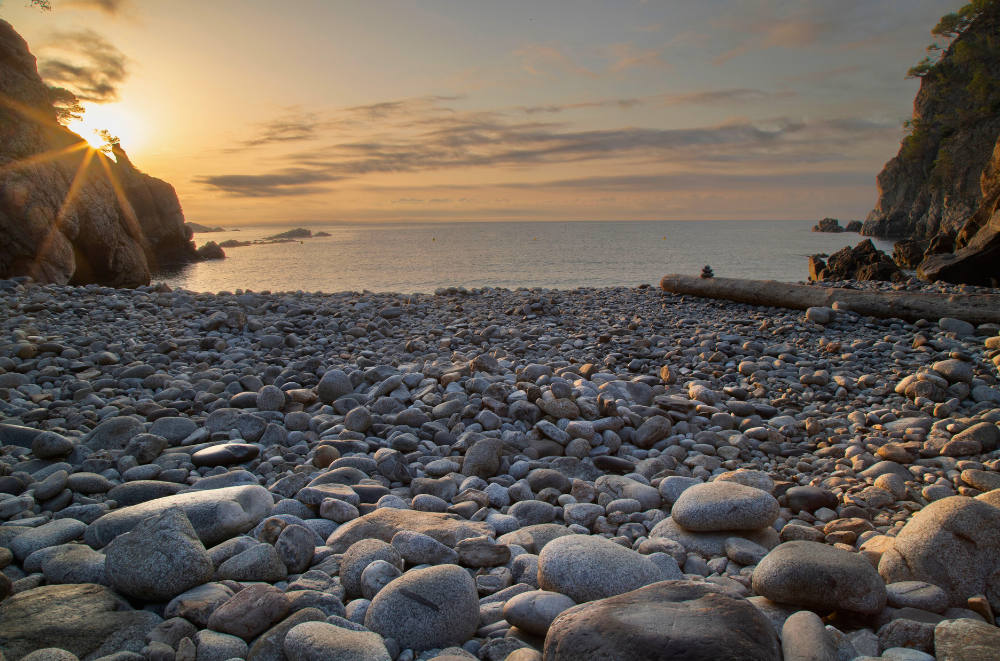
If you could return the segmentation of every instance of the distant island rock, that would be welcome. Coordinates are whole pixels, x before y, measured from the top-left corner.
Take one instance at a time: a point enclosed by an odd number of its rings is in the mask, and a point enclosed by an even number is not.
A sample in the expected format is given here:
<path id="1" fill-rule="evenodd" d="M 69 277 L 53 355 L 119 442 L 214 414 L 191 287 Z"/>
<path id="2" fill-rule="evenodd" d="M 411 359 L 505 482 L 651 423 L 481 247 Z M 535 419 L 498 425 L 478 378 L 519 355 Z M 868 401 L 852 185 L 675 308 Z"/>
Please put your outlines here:
<path id="1" fill-rule="evenodd" d="M 303 228 L 297 228 L 265 238 L 268 240 L 295 239 L 311 238 L 313 237 L 311 230 Z"/>
<path id="2" fill-rule="evenodd" d="M 185 226 L 182 209 L 172 185 L 138 171 L 118 145 L 112 149 L 117 162 L 93 153 L 87 142 L 58 123 L 48 88 L 37 73 L 36 62 L 23 38 L 7 22 L 0 20 L 0 97 L 6 100 L 0 110 L 0 279 L 26 275 L 41 283 L 84 285 L 94 283 L 118 287 L 134 287 L 149 284 L 152 270 L 200 260 L 189 229 Z M 58 154 L 53 158 L 33 160 L 39 154 Z"/>
<path id="3" fill-rule="evenodd" d="M 222 232 L 227 231 L 221 227 L 217 227 L 211 228 L 207 226 L 202 225 L 198 223 L 191 222 L 187 222 L 186 226 L 190 228 L 192 232 L 197 233 L 209 233 Z"/>
<path id="4" fill-rule="evenodd" d="M 247 246 L 252 245 L 252 241 L 241 241 L 232 239 L 221 242 L 219 245 L 223 248 L 230 248 L 243 247 Z"/>
<path id="5" fill-rule="evenodd" d="M 328 237 L 332 236 L 331 234 L 324 231 L 320 231 L 313 235 L 313 238 Z"/>
<path id="6" fill-rule="evenodd" d="M 812 228 L 812 232 L 831 233 L 852 232 L 860 232 L 862 225 L 861 221 L 855 220 L 850 221 L 846 227 L 841 227 L 838 219 L 830 218 L 825 218 Z"/>
<path id="7" fill-rule="evenodd" d="M 831 218 L 823 218 L 817 225 L 812 228 L 812 232 L 833 233 L 839 233 L 844 231 L 844 228 L 839 225 L 839 220 Z"/>

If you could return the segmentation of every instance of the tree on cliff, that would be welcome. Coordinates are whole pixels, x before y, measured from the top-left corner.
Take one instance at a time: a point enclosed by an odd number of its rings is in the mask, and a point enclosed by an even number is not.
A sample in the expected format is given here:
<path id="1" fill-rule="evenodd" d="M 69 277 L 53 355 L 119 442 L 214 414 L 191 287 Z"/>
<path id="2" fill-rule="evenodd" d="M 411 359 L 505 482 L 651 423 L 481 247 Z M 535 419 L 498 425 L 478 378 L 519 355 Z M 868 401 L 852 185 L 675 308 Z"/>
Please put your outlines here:
<path id="1" fill-rule="evenodd" d="M 64 88 L 53 86 L 48 86 L 48 95 L 51 103 L 56 112 L 57 121 L 63 124 L 73 121 L 80 120 L 85 110 L 80 104 L 79 100 L 74 93 Z"/>
<path id="2" fill-rule="evenodd" d="M 46 11 L 51 10 L 51 0 L 30 0 L 29 6 L 33 7 L 37 7 L 42 10 Z M 0 5 L 2 5 L 1 1 Z"/>

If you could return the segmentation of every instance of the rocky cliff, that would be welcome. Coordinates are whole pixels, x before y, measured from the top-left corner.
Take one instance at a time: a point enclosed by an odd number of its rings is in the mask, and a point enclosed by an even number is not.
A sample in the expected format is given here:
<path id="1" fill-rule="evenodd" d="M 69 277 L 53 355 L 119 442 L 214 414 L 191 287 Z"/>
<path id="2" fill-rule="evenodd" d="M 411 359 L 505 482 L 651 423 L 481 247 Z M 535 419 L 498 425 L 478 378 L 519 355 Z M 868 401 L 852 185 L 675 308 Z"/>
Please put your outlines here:
<path id="1" fill-rule="evenodd" d="M 996 287 L 1000 281 L 1000 140 L 994 146 L 991 159 L 984 167 L 980 183 L 981 202 L 975 212 L 962 227 L 955 241 L 957 250 L 953 253 L 948 252 L 928 256 L 920 265 L 918 274 L 931 281 L 943 280 L 947 282 Z"/>
<path id="2" fill-rule="evenodd" d="M 977 208 L 981 199 L 980 179 L 1000 132 L 1000 42 L 996 39 L 1000 21 L 1000 3 L 988 2 L 962 9 L 956 17 L 969 10 L 961 30 L 943 33 L 955 38 L 937 63 L 921 63 L 910 72 L 922 78 L 910 125 L 911 133 L 904 140 L 898 155 L 888 162 L 877 178 L 879 201 L 865 221 L 862 233 L 866 235 L 928 237 L 943 232 L 954 232 L 960 229 Z"/>
<path id="3" fill-rule="evenodd" d="M 22 39 L 7 22 L 0 20 L 0 278 L 26 275 L 44 283 L 97 283 L 130 288 L 150 282 L 150 267 L 197 260 L 176 194 L 167 183 L 138 172 L 120 149 L 115 151 L 118 164 L 88 147 L 87 142 L 58 123 L 45 86 L 37 72 L 35 59 Z"/>

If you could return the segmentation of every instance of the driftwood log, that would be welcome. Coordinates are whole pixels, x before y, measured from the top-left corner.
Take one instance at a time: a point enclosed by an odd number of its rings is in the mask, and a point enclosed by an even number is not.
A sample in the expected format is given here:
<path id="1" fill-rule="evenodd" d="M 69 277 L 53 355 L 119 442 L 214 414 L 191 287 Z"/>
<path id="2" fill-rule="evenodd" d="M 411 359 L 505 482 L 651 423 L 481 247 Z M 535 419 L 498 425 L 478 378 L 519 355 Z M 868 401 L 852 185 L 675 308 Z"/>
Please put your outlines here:
<path id="1" fill-rule="evenodd" d="M 832 307 L 836 302 L 838 308 L 877 318 L 897 318 L 909 321 L 923 319 L 934 321 L 944 317 L 957 318 L 976 325 L 987 323 L 1000 323 L 1000 295 L 943 294 L 914 292 L 878 292 L 795 284 L 776 281 L 721 278 L 703 278 L 696 276 L 673 274 L 662 277 L 661 289 L 672 293 L 727 300 L 760 306 L 771 306 L 803 310 L 813 307 Z"/>

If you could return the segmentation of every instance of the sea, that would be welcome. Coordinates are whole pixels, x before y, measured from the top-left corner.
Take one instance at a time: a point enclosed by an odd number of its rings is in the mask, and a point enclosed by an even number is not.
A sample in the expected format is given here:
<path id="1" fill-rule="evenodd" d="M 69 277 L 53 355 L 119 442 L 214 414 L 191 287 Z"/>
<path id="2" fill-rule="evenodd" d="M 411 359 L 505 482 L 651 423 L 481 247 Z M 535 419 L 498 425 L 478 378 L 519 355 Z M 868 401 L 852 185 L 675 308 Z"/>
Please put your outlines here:
<path id="1" fill-rule="evenodd" d="M 154 274 L 154 281 L 198 292 L 252 290 L 326 292 L 357 291 L 427 293 L 447 286 L 569 289 L 585 287 L 656 285 L 665 274 L 697 274 L 708 264 L 719 277 L 765 279 L 794 282 L 808 278 L 808 255 L 834 252 L 865 239 L 856 233 L 812 233 L 816 221 L 602 221 L 550 222 L 503 222 L 356 224 L 337 223 L 307 226 L 314 234 L 323 230 L 331 236 L 225 249 L 227 257 Z M 258 240 L 289 230 L 290 226 L 272 227 L 253 226 L 222 232 L 194 234 L 196 243 Z M 892 240 L 874 239 L 875 246 L 891 255 Z"/>

